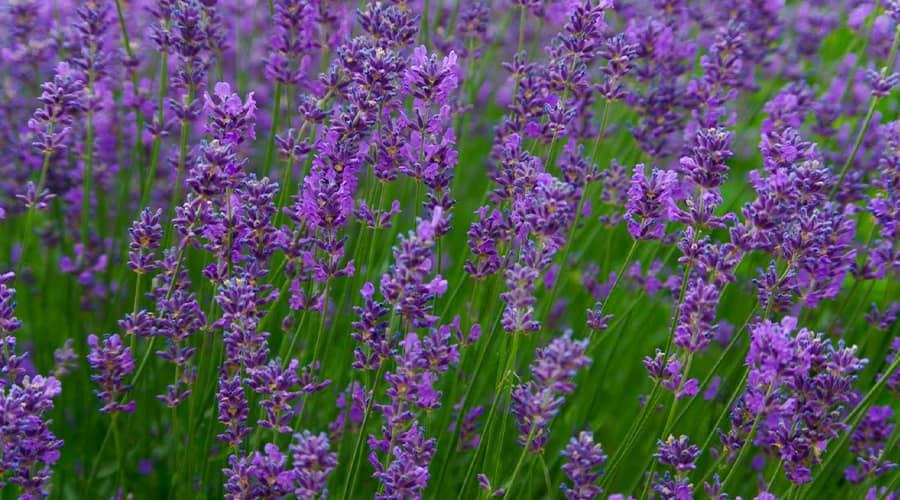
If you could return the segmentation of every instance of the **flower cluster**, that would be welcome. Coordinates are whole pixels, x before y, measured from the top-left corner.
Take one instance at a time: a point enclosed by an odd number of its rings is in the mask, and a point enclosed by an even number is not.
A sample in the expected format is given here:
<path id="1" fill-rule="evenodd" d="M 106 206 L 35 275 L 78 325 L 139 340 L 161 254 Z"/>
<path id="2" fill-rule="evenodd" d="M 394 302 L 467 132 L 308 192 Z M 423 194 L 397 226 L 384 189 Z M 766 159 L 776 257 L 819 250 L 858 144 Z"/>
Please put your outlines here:
<path id="1" fill-rule="evenodd" d="M 510 411 L 515 416 L 519 430 L 519 444 L 532 453 L 537 453 L 543 450 L 550 432 L 549 424 L 558 413 L 564 401 L 564 396 L 572 394 L 575 388 L 574 378 L 580 369 L 590 364 L 591 360 L 585 355 L 588 345 L 588 340 L 574 340 L 570 331 L 554 339 L 545 347 L 538 349 L 530 369 L 533 380 L 518 386 L 512 391 Z"/>
<path id="2" fill-rule="evenodd" d="M 837 2 L 639 0 L 381 1 L 250 0 L 10 0 L 0 7 L 0 267 L 0 315 L 0 485 L 6 498 L 167 496 L 281 499 L 372 496 L 385 499 L 460 496 L 600 498 L 892 498 L 899 483 L 895 402 L 900 393 L 900 301 L 900 106 L 900 0 Z M 79 406 L 93 391 L 100 404 Z"/>
<path id="3" fill-rule="evenodd" d="M 750 348 L 745 359 L 749 370 L 746 387 L 733 406 L 731 414 L 731 430 L 721 434 L 723 453 L 729 456 L 742 447 L 747 439 L 767 453 L 778 457 L 782 462 L 788 479 L 796 483 L 810 482 L 812 468 L 826 452 L 828 442 L 847 430 L 845 419 L 849 409 L 859 401 L 859 396 L 852 385 L 866 361 L 856 357 L 856 347 L 835 346 L 827 339 L 806 329 L 797 330 L 797 319 L 786 316 L 779 324 L 767 320 L 750 326 Z"/>

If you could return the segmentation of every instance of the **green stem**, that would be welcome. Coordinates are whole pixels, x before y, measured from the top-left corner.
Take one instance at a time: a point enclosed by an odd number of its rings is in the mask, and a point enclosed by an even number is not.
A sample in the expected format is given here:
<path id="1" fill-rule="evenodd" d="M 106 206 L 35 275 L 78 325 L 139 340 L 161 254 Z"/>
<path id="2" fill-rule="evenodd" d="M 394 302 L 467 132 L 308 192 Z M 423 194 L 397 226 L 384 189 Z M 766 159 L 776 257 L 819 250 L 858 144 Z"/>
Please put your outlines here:
<path id="1" fill-rule="evenodd" d="M 628 265 L 630 264 L 637 246 L 638 240 L 634 240 L 615 278 L 605 299 L 601 304 L 598 312 L 598 316 L 602 316 L 605 308 L 609 302 L 613 292 L 622 280 L 622 276 L 626 273 Z M 595 332 L 592 328 L 589 338 L 593 339 Z"/>
<path id="2" fill-rule="evenodd" d="M 879 96 L 872 94 L 868 110 L 850 153 L 841 170 L 838 179 L 829 196 L 830 200 L 834 199 L 857 154 L 873 116 L 877 105 L 880 100 Z M 893 68 L 893 62 L 897 54 L 898 44 L 900 44 L 900 24 L 896 29 L 888 60 L 887 69 Z"/>
<path id="3" fill-rule="evenodd" d="M 83 493 L 82 498 L 89 498 L 88 492 L 89 493 L 100 464 L 101 459 L 113 432 L 108 431 L 105 435 L 100 447 L 95 456 Z"/>
<path id="4" fill-rule="evenodd" d="M 461 425 L 468 408 L 471 394 L 476 385 L 470 382 L 466 389 L 462 399 L 462 405 L 457 414 L 455 429 L 451 436 L 451 441 L 448 447 L 448 453 L 452 453 L 455 448 L 461 432 Z M 496 315 L 495 321 L 493 326 L 490 330 L 482 348 L 479 351 L 479 355 L 475 364 L 475 368 L 471 380 L 473 381 L 477 380 L 483 366 L 485 365 L 484 358 L 497 331 L 496 326 L 499 322 L 500 315 Z M 441 486 L 451 460 L 449 456 L 443 463 L 437 484 L 436 491 L 442 491 Z M 493 416 L 488 414 L 488 421 Z M 472 462 L 473 464 L 476 457 L 473 457 Z"/>
<path id="5" fill-rule="evenodd" d="M 429 22 L 430 0 L 424 0 L 424 5 L 421 22 L 420 33 L 423 37 L 424 45 L 427 50 L 430 46 L 430 33 L 429 35 L 430 27 Z"/>
<path id="6" fill-rule="evenodd" d="M 84 172 L 83 185 L 83 197 L 81 211 L 81 227 L 80 232 L 81 242 L 86 252 L 88 247 L 90 206 L 93 192 L 93 160 L 94 138 L 93 109 L 89 109 L 87 115 L 85 146 Z M 91 100 L 93 97 L 93 74 L 89 78 L 88 90 Z"/>
<path id="7" fill-rule="evenodd" d="M 843 181 L 849 170 L 861 145 L 865 134 L 870 124 L 879 100 L 878 96 L 872 96 L 868 110 L 850 153 L 845 162 L 841 170 L 838 178 L 828 198 L 833 199 L 839 190 Z"/>
<path id="8" fill-rule="evenodd" d="M 124 490 L 126 485 L 124 479 L 124 468 L 125 464 L 123 459 L 121 443 L 118 430 L 117 419 L 117 413 L 112 413 L 111 425 L 116 451 L 116 456 L 119 481 L 119 486 Z"/>
<path id="9" fill-rule="evenodd" d="M 765 412 L 765 409 L 758 411 L 755 417 L 750 429 L 747 434 L 746 438 L 735 459 L 730 466 L 727 474 L 722 482 L 722 489 L 727 491 L 727 487 L 729 482 L 739 468 L 740 463 L 750 447 L 753 439 L 753 435 L 757 428 L 762 416 Z M 765 406 L 775 386 L 774 380 L 768 387 L 763 399 L 763 403 Z"/>
<path id="10" fill-rule="evenodd" d="M 513 335 L 511 355 L 507 357 L 506 367 L 498 373 L 495 385 L 495 393 L 485 425 L 483 435 L 490 437 L 494 435 L 491 432 L 494 422 L 494 416 L 497 412 L 500 402 L 504 397 L 504 382 L 508 373 L 514 368 L 515 360 L 517 353 L 520 333 L 514 331 Z M 477 461 L 480 451 L 484 448 L 483 444 L 486 439 L 481 439 L 476 447 L 471 461 L 465 476 L 462 487 L 459 492 L 459 499 L 463 498 L 469 484 L 472 479 Z"/>
<path id="11" fill-rule="evenodd" d="M 147 206 L 150 196 L 155 179 L 160 157 L 162 139 L 162 135 L 158 130 L 152 147 L 149 171 L 143 187 L 143 192 L 141 198 L 141 206 Z M 157 127 L 162 127 L 165 119 L 164 112 L 164 101 L 166 93 L 166 84 L 168 80 L 168 53 L 163 51 L 161 57 L 161 64 L 160 79 L 158 88 L 157 105 Z"/>
<path id="12" fill-rule="evenodd" d="M 381 378 L 384 367 L 384 363 L 382 363 L 377 370 L 371 391 L 365 394 L 369 399 L 351 456 L 351 460 L 344 486 L 343 493 L 343 499 L 350 498 L 351 486 L 355 483 L 357 468 L 357 464 L 363 440 L 366 433 L 366 425 L 371 414 L 378 384 Z"/>
<path id="13" fill-rule="evenodd" d="M 325 327 L 328 310 L 327 312 L 329 296 L 329 282 L 326 280 L 323 293 L 323 301 L 321 315 L 314 348 L 313 353 L 313 358 L 309 361 L 314 361 L 319 359 L 319 354 L 321 342 L 324 336 Z"/>
<path id="14" fill-rule="evenodd" d="M 16 268 L 16 280 L 20 277 L 26 259 L 29 254 L 27 253 L 28 247 L 33 235 L 32 233 L 34 220 L 34 214 L 37 209 L 35 203 L 28 207 L 24 232 L 22 240 L 22 248 Z M 36 200 L 40 197 L 42 191 L 45 184 L 52 152 L 44 151 L 42 166 L 40 177 L 36 190 Z M 50 124 L 50 134 L 53 134 L 54 124 Z"/>
<path id="15" fill-rule="evenodd" d="M 527 455 L 535 434 L 538 425 L 532 425 L 525 444 L 514 469 L 513 474 L 506 489 L 506 494 L 513 498 L 510 494 L 513 490 L 516 480 Z"/>
<path id="16" fill-rule="evenodd" d="M 282 88 L 281 82 L 277 82 L 275 88 L 271 121 L 271 127 L 266 150 L 263 168 L 263 173 L 265 177 L 269 177 L 271 172 L 271 168 L 274 156 L 275 143 L 275 139 L 278 129 L 278 124 L 280 115 Z"/>

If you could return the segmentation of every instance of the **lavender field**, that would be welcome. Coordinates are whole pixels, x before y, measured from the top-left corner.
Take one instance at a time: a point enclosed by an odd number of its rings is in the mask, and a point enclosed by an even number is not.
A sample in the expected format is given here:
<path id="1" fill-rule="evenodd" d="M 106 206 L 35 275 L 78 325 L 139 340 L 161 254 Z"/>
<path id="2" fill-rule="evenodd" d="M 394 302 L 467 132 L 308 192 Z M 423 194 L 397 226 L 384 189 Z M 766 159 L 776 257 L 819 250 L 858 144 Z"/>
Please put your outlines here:
<path id="1" fill-rule="evenodd" d="M 0 499 L 363 499 L 831 499 L 900 500 L 900 73 L 900 0 L 0 0 Z"/>

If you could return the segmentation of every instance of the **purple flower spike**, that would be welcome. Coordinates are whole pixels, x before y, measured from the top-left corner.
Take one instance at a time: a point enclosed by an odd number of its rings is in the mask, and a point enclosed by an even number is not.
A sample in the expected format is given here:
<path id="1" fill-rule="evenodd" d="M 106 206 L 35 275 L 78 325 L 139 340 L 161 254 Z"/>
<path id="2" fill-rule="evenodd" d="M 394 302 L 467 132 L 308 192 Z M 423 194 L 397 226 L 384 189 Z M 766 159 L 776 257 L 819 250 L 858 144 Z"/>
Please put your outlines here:
<path id="1" fill-rule="evenodd" d="M 511 396 L 512 400 L 510 410 L 516 417 L 516 421 L 520 432 L 518 440 L 520 445 L 525 446 L 531 436 L 529 452 L 538 453 L 543 449 L 550 432 L 549 423 L 558 413 L 564 401 L 563 395 L 571 394 L 575 387 L 573 380 L 578 370 L 590 364 L 591 360 L 585 354 L 589 340 L 573 341 L 571 332 L 566 332 L 564 335 L 554 338 L 547 347 L 538 349 L 530 370 L 534 379 L 513 389 Z"/>
<path id="2" fill-rule="evenodd" d="M 677 472 L 682 473 L 692 470 L 696 468 L 695 462 L 700 455 L 700 450 L 696 445 L 688 444 L 688 437 L 683 435 L 677 438 L 671 435 L 664 441 L 658 441 L 658 452 L 654 456 L 661 464 L 673 467 Z"/>
<path id="3" fill-rule="evenodd" d="M 337 453 L 331 452 L 328 438 L 323 434 L 314 435 L 307 431 L 293 435 L 295 442 L 289 447 L 292 454 L 293 464 L 292 478 L 296 481 L 296 488 L 294 492 L 298 498 L 327 498 L 328 494 L 326 487 L 327 478 L 337 465 Z"/>
<path id="4" fill-rule="evenodd" d="M 654 168 L 649 177 L 644 174 L 644 164 L 638 164 L 635 168 L 628 194 L 625 217 L 628 222 L 628 230 L 634 239 L 661 239 L 664 234 L 666 223 L 674 209 L 674 201 L 673 196 L 677 183 L 677 174 L 673 171 L 662 171 Z"/>
<path id="5" fill-rule="evenodd" d="M 135 408 L 135 401 L 119 404 L 118 399 L 133 387 L 124 381 L 135 369 L 134 361 L 131 350 L 123 344 L 118 334 L 106 335 L 101 341 L 96 335 L 92 334 L 88 336 L 87 342 L 90 349 L 87 359 L 91 366 L 97 372 L 91 375 L 91 380 L 99 383 L 101 388 L 94 391 L 103 404 L 100 411 L 104 413 L 115 413 L 119 411 L 133 412 Z"/>
<path id="6" fill-rule="evenodd" d="M 159 222 L 161 210 L 152 211 L 148 208 L 145 208 L 129 230 L 131 237 L 129 245 L 129 254 L 128 267 L 138 274 L 144 274 L 156 270 L 155 262 L 156 258 L 155 250 L 159 248 L 159 242 L 163 236 L 163 231 Z"/>
<path id="7" fill-rule="evenodd" d="M 600 443 L 594 441 L 594 435 L 588 431 L 581 431 L 571 438 L 561 454 L 568 461 L 561 468 L 573 483 L 571 487 L 564 484 L 560 486 L 568 500 L 590 500 L 603 493 L 602 489 L 594 484 L 603 472 L 601 468 L 608 458 L 603 452 Z"/>

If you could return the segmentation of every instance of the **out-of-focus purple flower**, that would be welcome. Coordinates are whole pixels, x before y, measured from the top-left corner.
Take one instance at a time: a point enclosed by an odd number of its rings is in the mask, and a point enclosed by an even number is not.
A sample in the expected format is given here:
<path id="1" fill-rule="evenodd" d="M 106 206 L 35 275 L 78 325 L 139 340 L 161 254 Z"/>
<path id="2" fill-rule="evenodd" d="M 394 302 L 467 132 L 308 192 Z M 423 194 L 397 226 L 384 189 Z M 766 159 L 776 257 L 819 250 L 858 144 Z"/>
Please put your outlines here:
<path id="1" fill-rule="evenodd" d="M 66 340 L 63 346 L 54 351 L 54 367 L 51 373 L 52 376 L 58 379 L 67 375 L 77 368 L 78 354 L 74 351 L 72 347 L 74 340 L 70 338 Z"/>
<path id="2" fill-rule="evenodd" d="M 333 422 L 329 424 L 330 438 L 334 441 L 339 441 L 346 431 L 355 432 L 359 430 L 365 414 L 368 403 L 368 399 L 365 391 L 359 383 L 354 381 L 351 385 L 350 383 L 345 390 L 339 394 L 335 406 L 341 410 Z"/>
<path id="3" fill-rule="evenodd" d="M 874 97 L 881 98 L 887 97 L 891 93 L 892 89 L 900 83 L 900 74 L 896 73 L 897 72 L 888 73 L 886 68 L 883 68 L 880 72 L 873 69 L 868 70 L 866 76 L 871 87 L 871 92 Z"/>
<path id="4" fill-rule="evenodd" d="M 207 73 L 210 63 L 211 40 L 206 29 L 214 19 L 209 16 L 202 5 L 198 0 L 174 0 L 168 9 L 171 15 L 170 28 L 167 38 L 167 45 L 172 47 L 177 58 L 177 71 L 171 84 L 177 92 L 177 98 L 173 97 L 167 100 L 168 106 L 183 124 L 195 121 L 203 108 L 199 100 L 199 89 L 205 86 Z"/>
<path id="5" fill-rule="evenodd" d="M 894 413 L 890 406 L 872 406 L 850 436 L 850 451 L 855 454 L 857 465 L 846 468 L 844 472 L 846 479 L 854 484 L 858 484 L 867 478 L 870 474 L 874 477 L 884 474 L 897 467 L 896 463 L 890 461 L 886 455 L 891 451 L 886 449 L 886 444 L 892 435 L 895 425 L 889 422 L 893 417 Z"/>
<path id="6" fill-rule="evenodd" d="M 294 493 L 299 498 L 311 498 L 320 497 L 325 498 L 329 495 L 326 486 L 327 478 L 337 465 L 337 453 L 331 452 L 328 439 L 324 433 L 316 435 L 305 431 L 294 435 L 294 442 L 289 447 L 292 455 L 293 465 L 292 475 L 296 485 Z"/>
<path id="7" fill-rule="evenodd" d="M 273 31 L 269 39 L 269 52 L 265 67 L 266 76 L 280 83 L 291 86 L 302 83 L 311 64 L 310 53 L 321 44 L 323 38 L 320 33 L 322 21 L 316 3 L 303 0 L 280 0 L 274 3 L 274 13 L 272 17 Z"/>
<path id="8" fill-rule="evenodd" d="M 480 488 L 485 491 L 488 496 L 492 496 L 501 497 L 505 495 L 505 489 L 494 489 L 487 475 L 483 473 L 479 473 L 477 476 L 477 480 Z"/>
<path id="9" fill-rule="evenodd" d="M 481 406 L 475 406 L 468 411 L 464 416 L 461 423 L 460 435 L 457 448 L 461 451 L 471 448 L 473 449 L 477 448 L 482 436 L 477 432 L 478 426 L 477 420 L 483 413 L 485 409 Z M 462 410 L 464 401 L 461 401 L 453 406 L 454 411 L 451 423 L 448 430 L 452 432 L 456 430 L 456 422 L 458 418 L 458 413 Z"/>

